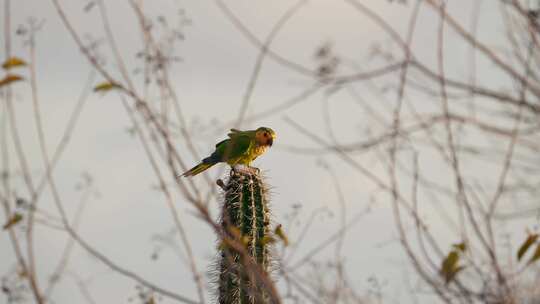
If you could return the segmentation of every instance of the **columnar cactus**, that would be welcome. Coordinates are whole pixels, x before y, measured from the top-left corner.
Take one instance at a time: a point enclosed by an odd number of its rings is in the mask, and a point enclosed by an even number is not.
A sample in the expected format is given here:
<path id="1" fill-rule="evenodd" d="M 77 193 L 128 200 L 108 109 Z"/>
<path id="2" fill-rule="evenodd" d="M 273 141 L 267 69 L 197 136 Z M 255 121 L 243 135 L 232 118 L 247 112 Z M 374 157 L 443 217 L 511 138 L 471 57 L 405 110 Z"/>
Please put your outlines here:
<path id="1" fill-rule="evenodd" d="M 266 272 L 268 271 L 270 262 L 270 243 L 269 213 L 267 200 L 266 187 L 258 173 L 242 170 L 233 170 L 227 183 L 223 188 L 225 192 L 222 210 L 222 225 L 224 233 L 232 239 L 240 242 L 245 248 L 250 258 Z M 218 300 L 220 304 L 242 304 L 267 303 L 268 301 L 263 288 L 255 278 L 255 273 L 243 266 L 247 264 L 242 262 L 240 254 L 229 246 L 225 246 L 222 241 L 220 248 L 219 275 L 219 291 Z"/>

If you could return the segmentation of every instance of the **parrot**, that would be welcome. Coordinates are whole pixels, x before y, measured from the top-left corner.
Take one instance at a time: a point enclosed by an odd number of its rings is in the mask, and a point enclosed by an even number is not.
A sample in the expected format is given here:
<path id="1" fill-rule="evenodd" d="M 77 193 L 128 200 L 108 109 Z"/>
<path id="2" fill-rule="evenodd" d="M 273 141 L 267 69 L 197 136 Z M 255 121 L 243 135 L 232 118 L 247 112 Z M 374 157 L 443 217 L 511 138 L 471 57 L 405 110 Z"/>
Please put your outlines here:
<path id="1" fill-rule="evenodd" d="M 230 133 L 228 133 L 228 138 L 220 142 L 215 145 L 215 151 L 208 157 L 204 158 L 201 162 L 191 169 L 183 173 L 181 176 L 186 177 L 194 176 L 208 169 L 218 163 L 224 162 L 232 166 L 239 165 L 250 167 L 251 162 L 261 155 L 265 153 L 268 148 L 271 147 L 276 138 L 276 134 L 271 128 L 265 127 L 260 127 L 254 130 L 241 131 L 237 129 L 230 129 Z"/>

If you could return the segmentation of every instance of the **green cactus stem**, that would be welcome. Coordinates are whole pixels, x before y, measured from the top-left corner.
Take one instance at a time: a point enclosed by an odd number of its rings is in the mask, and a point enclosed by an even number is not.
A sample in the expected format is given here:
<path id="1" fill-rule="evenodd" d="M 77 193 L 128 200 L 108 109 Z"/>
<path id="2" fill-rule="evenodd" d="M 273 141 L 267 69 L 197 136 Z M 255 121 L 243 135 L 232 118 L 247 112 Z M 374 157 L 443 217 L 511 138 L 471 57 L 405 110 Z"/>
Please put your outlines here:
<path id="1" fill-rule="evenodd" d="M 266 272 L 268 272 L 270 261 L 270 237 L 268 204 L 265 185 L 257 171 L 232 169 L 229 180 L 226 185 L 221 184 L 225 192 L 221 223 L 225 234 L 231 238 L 237 240 L 244 245 L 249 257 Z M 219 274 L 219 291 L 218 300 L 220 304 L 260 304 L 269 302 L 263 287 L 255 280 L 253 271 L 246 270 L 241 260 L 241 255 L 230 247 L 221 245 L 220 249 Z"/>

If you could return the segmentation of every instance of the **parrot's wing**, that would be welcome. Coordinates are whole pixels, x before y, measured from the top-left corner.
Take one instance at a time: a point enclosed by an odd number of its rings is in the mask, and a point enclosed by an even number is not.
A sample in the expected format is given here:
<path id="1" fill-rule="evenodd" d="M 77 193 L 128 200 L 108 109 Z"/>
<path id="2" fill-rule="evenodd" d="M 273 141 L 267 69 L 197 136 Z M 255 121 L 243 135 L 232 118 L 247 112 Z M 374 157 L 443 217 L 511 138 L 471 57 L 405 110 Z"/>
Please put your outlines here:
<path id="1" fill-rule="evenodd" d="M 217 143 L 215 146 L 217 148 L 224 143 L 230 139 L 226 139 L 224 140 L 223 140 Z"/>
<path id="2" fill-rule="evenodd" d="M 252 143 L 251 137 L 244 135 L 238 135 L 233 138 L 222 141 L 217 147 L 216 151 L 219 155 L 221 160 L 224 161 L 242 156 L 247 153 Z"/>
<path id="3" fill-rule="evenodd" d="M 229 139 L 230 138 L 234 138 L 240 136 L 244 134 L 244 131 L 241 131 L 237 129 L 232 128 L 228 134 Z"/>
<path id="4" fill-rule="evenodd" d="M 226 139 L 219 142 L 215 145 L 216 148 L 230 139 L 233 138 L 240 136 L 244 134 L 244 132 L 234 128 L 232 128 L 228 134 L 229 139 Z"/>

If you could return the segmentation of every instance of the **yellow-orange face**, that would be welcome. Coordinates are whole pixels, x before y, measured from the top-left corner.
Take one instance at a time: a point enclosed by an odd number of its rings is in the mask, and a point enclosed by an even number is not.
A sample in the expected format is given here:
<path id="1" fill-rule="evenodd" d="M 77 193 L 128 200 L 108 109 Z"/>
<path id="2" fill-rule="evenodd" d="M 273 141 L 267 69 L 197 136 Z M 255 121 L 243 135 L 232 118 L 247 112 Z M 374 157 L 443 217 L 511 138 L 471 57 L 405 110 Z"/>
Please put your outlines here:
<path id="1" fill-rule="evenodd" d="M 271 129 L 266 127 L 261 127 L 256 130 L 255 138 L 257 143 L 262 146 L 272 146 L 273 142 L 276 137 L 276 133 Z"/>

